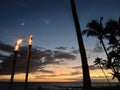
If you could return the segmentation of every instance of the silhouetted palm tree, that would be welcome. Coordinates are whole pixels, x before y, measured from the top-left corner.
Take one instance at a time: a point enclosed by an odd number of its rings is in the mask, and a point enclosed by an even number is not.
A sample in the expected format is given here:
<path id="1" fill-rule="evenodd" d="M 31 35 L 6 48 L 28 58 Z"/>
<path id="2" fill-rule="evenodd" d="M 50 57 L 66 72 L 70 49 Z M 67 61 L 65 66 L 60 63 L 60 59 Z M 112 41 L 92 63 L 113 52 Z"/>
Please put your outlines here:
<path id="1" fill-rule="evenodd" d="M 94 65 L 98 65 L 101 69 L 104 75 L 110 86 L 111 86 L 111 84 L 108 78 L 107 77 L 107 76 L 104 71 L 102 67 L 102 65 L 105 63 L 101 61 L 103 61 L 102 58 L 97 57 L 94 62 Z"/>
<path id="2" fill-rule="evenodd" d="M 120 37 L 120 17 L 118 21 L 110 19 L 106 24 L 106 27 L 104 31 L 105 31 L 106 36 L 109 41 L 109 44 L 114 44 L 118 43 L 118 42 L 117 38 Z"/>
<path id="3" fill-rule="evenodd" d="M 119 21 L 111 20 L 110 20 L 107 22 L 105 27 L 103 27 L 102 22 L 103 18 L 101 16 L 100 21 L 101 22 L 95 21 L 97 20 L 92 20 L 91 22 L 87 24 L 88 29 L 82 31 L 83 36 L 84 35 L 87 35 L 88 37 L 90 36 L 97 37 L 101 43 L 107 56 L 107 62 L 106 66 L 107 68 L 111 68 L 111 69 L 113 72 L 113 76 L 115 76 L 118 80 L 120 83 L 120 75 L 118 71 L 116 71 L 116 67 L 113 66 L 113 62 L 111 61 L 115 61 L 112 59 L 116 57 L 114 56 L 113 58 L 113 54 L 108 53 L 110 54 L 108 54 L 105 46 L 103 40 L 104 37 L 108 39 L 109 40 L 109 44 L 113 45 L 117 45 L 118 44 L 118 40 L 117 39 L 119 35 L 120 37 L 120 18 Z"/>
<path id="4" fill-rule="evenodd" d="M 113 74 L 113 80 L 115 78 L 119 79 L 118 80 L 120 84 L 120 47 L 119 45 L 119 49 L 111 49 L 113 50 L 109 52 L 109 57 L 110 55 L 109 59 L 111 59 L 112 63 L 111 61 L 111 65 L 109 65 L 109 62 L 108 65 L 112 67 L 111 68 L 111 69 L 113 73 L 112 76 Z M 113 48 L 115 48 L 114 46 Z M 117 48 L 117 47 L 116 46 L 116 48 Z"/>
<path id="5" fill-rule="evenodd" d="M 120 84 L 120 71 L 119 73 L 120 67 L 120 41 L 119 43 L 120 39 L 120 17 L 118 20 L 114 20 L 110 19 L 106 24 L 105 33 L 106 33 L 106 37 L 108 38 L 110 46 L 111 47 L 108 47 L 113 49 L 108 53 L 109 55 L 109 61 L 108 66 L 111 67 L 111 68 L 113 72 L 112 76 L 113 74 L 113 79 L 116 77 L 118 80 Z"/>
<path id="6" fill-rule="evenodd" d="M 87 24 L 88 29 L 83 30 L 82 33 L 83 35 L 87 35 L 87 37 L 92 36 L 93 37 L 97 37 L 101 43 L 105 52 L 108 58 L 108 54 L 105 46 L 103 41 L 104 35 L 104 28 L 102 24 L 103 17 L 101 17 L 100 20 L 100 22 L 99 22 L 95 20 L 93 20 Z"/>
<path id="7" fill-rule="evenodd" d="M 83 30 L 82 33 L 83 35 L 87 35 L 87 37 L 92 36 L 93 37 L 97 37 L 98 39 L 101 43 L 106 54 L 108 63 L 107 66 L 109 68 L 113 68 L 111 69 L 115 71 L 113 65 L 112 67 L 112 62 L 107 52 L 107 50 L 104 44 L 103 39 L 105 37 L 107 37 L 107 35 L 106 35 L 108 31 L 108 28 L 105 27 L 105 29 L 102 24 L 103 17 L 101 17 L 100 20 L 100 22 L 99 22 L 95 20 L 93 20 L 87 24 L 88 29 Z"/>
<path id="8" fill-rule="evenodd" d="M 106 28 L 104 29 L 108 32 L 106 33 L 113 34 L 116 36 L 120 36 L 120 18 L 117 20 L 110 19 L 106 24 Z"/>
<path id="9" fill-rule="evenodd" d="M 81 56 L 82 65 L 83 73 L 83 89 L 86 90 L 91 90 L 91 82 L 89 72 L 87 59 L 85 50 L 82 37 L 80 26 L 78 19 L 78 18 L 75 6 L 74 0 L 70 0 L 72 12 L 75 25 L 77 37 L 78 39 L 79 48 Z"/>

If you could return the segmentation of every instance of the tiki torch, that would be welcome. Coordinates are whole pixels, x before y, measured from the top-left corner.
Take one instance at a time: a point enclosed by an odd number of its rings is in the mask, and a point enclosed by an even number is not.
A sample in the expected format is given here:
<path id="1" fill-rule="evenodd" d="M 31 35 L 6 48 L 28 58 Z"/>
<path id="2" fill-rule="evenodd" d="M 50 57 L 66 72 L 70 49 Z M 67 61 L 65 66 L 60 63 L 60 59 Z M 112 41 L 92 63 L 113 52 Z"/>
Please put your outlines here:
<path id="1" fill-rule="evenodd" d="M 27 60 L 26 71 L 25 84 L 24 90 L 27 90 L 28 89 L 27 85 L 28 79 L 29 68 L 30 58 L 31 53 L 32 41 L 33 38 L 32 35 L 29 37 L 28 43 L 28 47 L 27 56 Z"/>
<path id="2" fill-rule="evenodd" d="M 14 75 L 15 69 L 16 59 L 19 49 L 21 42 L 22 44 L 23 39 L 19 39 L 15 44 L 14 51 L 14 56 L 13 61 L 12 70 L 10 82 L 9 90 L 13 90 L 12 89 L 13 84 L 12 86 L 13 83 Z"/>

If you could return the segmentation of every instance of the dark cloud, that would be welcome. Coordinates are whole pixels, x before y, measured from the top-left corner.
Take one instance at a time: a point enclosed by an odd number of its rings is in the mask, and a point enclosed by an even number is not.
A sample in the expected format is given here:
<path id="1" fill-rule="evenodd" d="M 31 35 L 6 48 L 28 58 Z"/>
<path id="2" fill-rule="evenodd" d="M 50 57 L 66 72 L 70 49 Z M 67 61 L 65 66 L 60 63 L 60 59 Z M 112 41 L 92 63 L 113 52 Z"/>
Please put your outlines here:
<path id="1" fill-rule="evenodd" d="M 0 71 L 1 71 L 0 74 L 10 74 L 11 69 L 10 69 L 12 66 L 12 60 L 14 56 L 13 55 L 9 55 L 11 56 L 4 58 L 6 59 L 2 61 L 4 62 L 0 63 L 0 68 L 1 66 Z"/>
<path id="2" fill-rule="evenodd" d="M 83 74 L 79 71 L 75 71 L 77 72 L 72 72 L 71 75 L 78 75 Z"/>
<path id="3" fill-rule="evenodd" d="M 49 75 L 49 77 L 56 77 L 58 75 L 52 74 L 54 75 Z"/>
<path id="4" fill-rule="evenodd" d="M 94 65 L 89 65 L 89 70 L 90 70 L 100 69 L 101 68 L 97 66 L 97 67 Z"/>
<path id="5" fill-rule="evenodd" d="M 73 47 L 72 45 L 71 49 L 75 49 L 74 45 Z"/>
<path id="6" fill-rule="evenodd" d="M 93 79 L 101 79 L 101 81 L 104 79 L 106 79 L 105 76 L 92 76 Z M 112 77 L 108 75 L 108 76 L 106 77 L 111 79 Z"/>
<path id="7" fill-rule="evenodd" d="M 54 49 L 62 50 L 66 50 L 67 48 L 68 47 L 59 46 L 61 47 L 57 47 Z"/>
<path id="8" fill-rule="evenodd" d="M 98 66 L 93 65 L 89 65 L 89 70 L 93 70 L 100 69 L 100 67 Z M 82 68 L 82 66 L 75 66 L 77 67 L 73 67 L 71 68 L 77 70 Z"/>
<path id="9" fill-rule="evenodd" d="M 0 50 L 8 52 L 12 53 L 11 52 L 13 51 L 13 47 L 11 45 L 5 44 L 1 42 L 0 43 Z"/>
<path id="10" fill-rule="evenodd" d="M 79 75 L 83 73 L 79 71 L 73 71 L 75 72 L 71 72 L 68 74 L 59 74 L 59 76 L 68 76 Z"/>
<path id="11" fill-rule="evenodd" d="M 81 52 L 78 50 L 73 50 L 72 52 L 75 54 L 79 54 Z"/>
<path id="12" fill-rule="evenodd" d="M 75 66 L 77 67 L 72 67 L 72 69 L 80 69 L 82 67 L 80 66 Z"/>
<path id="13" fill-rule="evenodd" d="M 54 51 L 55 55 L 54 53 L 55 58 L 62 59 L 72 60 L 76 59 L 76 57 L 70 53 L 59 51 Z"/>
<path id="14" fill-rule="evenodd" d="M 42 75 L 38 76 L 35 76 L 34 80 L 35 79 L 47 79 L 45 78 L 49 76 L 47 75 Z"/>
<path id="15" fill-rule="evenodd" d="M 8 56 L 0 54 L 0 60 L 2 60 L 6 58 Z"/>
<path id="16" fill-rule="evenodd" d="M 59 74 L 59 76 L 66 76 L 70 74 L 68 74 Z"/>
<path id="17" fill-rule="evenodd" d="M 53 74 L 54 72 L 50 70 L 46 70 L 42 69 L 43 70 L 39 70 L 40 72 L 45 73 L 49 73 Z"/>
<path id="18" fill-rule="evenodd" d="M 70 53 L 63 52 L 59 51 L 53 51 L 48 49 L 38 48 L 40 49 L 32 47 L 31 52 L 30 65 L 29 72 L 33 73 L 41 71 L 41 72 L 52 73 L 54 72 L 48 70 L 44 70 L 45 66 L 49 64 L 56 64 L 60 65 L 64 64 L 64 60 L 75 60 L 76 58 L 75 56 Z M 15 72 L 16 74 L 21 73 L 25 73 L 26 69 L 26 63 L 27 47 L 21 47 L 20 51 L 18 53 L 16 60 L 16 65 Z M 3 62 L 0 63 L 0 74 L 2 74 L 6 75 L 11 74 L 12 62 L 13 62 L 14 54 L 13 52 L 10 56 L 6 56 L 0 55 L 3 57 L 1 57 L 3 61 Z M 7 51 L 9 52 L 12 50 L 10 49 Z M 7 46 L 6 44 L 5 46 Z M 13 48 L 12 46 L 11 48 Z M 8 46 L 9 48 L 9 45 Z"/>
<path id="19" fill-rule="evenodd" d="M 30 62 L 30 66 L 29 70 L 31 73 L 39 71 L 39 70 L 44 68 L 45 65 L 50 64 L 56 63 L 54 57 L 51 57 L 52 54 L 49 50 L 41 51 L 34 48 L 32 48 Z M 27 47 L 25 47 L 23 48 L 22 49 L 18 54 L 18 57 L 16 58 L 17 62 L 16 60 L 16 66 L 15 70 L 16 68 L 15 72 L 18 73 L 25 73 L 26 69 L 25 65 L 26 67 L 26 59 L 27 51 Z M 4 62 L 1 63 L 1 68 L 2 66 L 1 70 L 1 74 L 10 74 L 11 72 L 12 64 L 14 56 L 14 54 L 11 55 L 2 61 Z M 41 61 L 42 56 L 43 57 L 45 57 L 46 61 L 44 62 Z"/>

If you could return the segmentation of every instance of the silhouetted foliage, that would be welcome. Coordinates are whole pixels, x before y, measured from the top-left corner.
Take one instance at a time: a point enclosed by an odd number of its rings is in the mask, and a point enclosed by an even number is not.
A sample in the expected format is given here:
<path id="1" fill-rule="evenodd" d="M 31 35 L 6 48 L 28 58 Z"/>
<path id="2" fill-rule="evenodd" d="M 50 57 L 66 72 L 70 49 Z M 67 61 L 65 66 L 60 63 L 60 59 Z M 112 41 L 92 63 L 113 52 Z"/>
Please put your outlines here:
<path id="1" fill-rule="evenodd" d="M 102 45 L 107 56 L 108 56 L 106 48 L 103 41 L 105 35 L 104 30 L 105 29 L 102 24 L 103 17 L 101 17 L 99 22 L 95 20 L 93 20 L 87 24 L 87 29 L 83 30 L 82 33 L 83 35 L 87 35 L 87 37 L 91 36 L 92 37 L 97 37 L 100 42 Z"/>
<path id="2" fill-rule="evenodd" d="M 107 58 L 105 61 L 103 58 L 99 58 L 97 57 L 94 62 L 96 66 L 98 63 L 99 65 L 107 67 L 105 68 L 107 69 L 111 69 L 112 71 L 113 79 L 116 78 L 117 78 L 120 83 L 120 18 L 117 20 L 113 20 L 111 19 L 107 22 L 106 23 L 103 28 L 102 22 L 103 18 L 100 18 L 100 22 L 98 22 L 94 20 L 93 20 L 87 24 L 87 29 L 82 32 L 83 35 L 91 36 L 96 37 L 100 40 L 101 44 L 102 44 L 107 56 Z M 103 44 L 103 39 L 107 39 L 108 41 L 108 47 L 106 50 L 104 43 Z"/>
<path id="3" fill-rule="evenodd" d="M 110 86 L 111 86 L 111 84 L 108 78 L 107 77 L 107 76 L 104 71 L 103 69 L 104 63 L 105 65 L 106 60 L 102 60 L 102 58 L 97 57 L 96 59 L 95 57 L 94 65 L 98 65 L 101 69 L 104 75 Z"/>

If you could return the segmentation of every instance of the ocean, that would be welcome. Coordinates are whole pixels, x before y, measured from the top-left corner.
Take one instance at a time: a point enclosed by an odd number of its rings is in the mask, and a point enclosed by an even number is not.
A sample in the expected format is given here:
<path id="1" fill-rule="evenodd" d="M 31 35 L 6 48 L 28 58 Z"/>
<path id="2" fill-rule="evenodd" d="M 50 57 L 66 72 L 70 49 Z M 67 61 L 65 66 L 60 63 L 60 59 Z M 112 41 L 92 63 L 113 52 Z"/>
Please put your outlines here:
<path id="1" fill-rule="evenodd" d="M 29 90 L 81 90 L 81 89 L 83 86 L 81 82 L 28 82 L 28 84 Z M 24 90 L 24 84 L 26 83 L 22 82 L 14 82 L 13 85 L 13 90 Z M 0 90 L 9 90 L 9 84 L 11 83 L 7 82 L 0 82 Z M 108 86 L 110 85 L 106 82 L 96 82 L 92 83 L 92 86 L 97 87 L 101 87 Z M 112 86 L 116 86 L 119 84 L 115 82 L 112 82 L 111 84 Z M 42 89 L 40 89 L 41 86 Z"/>

